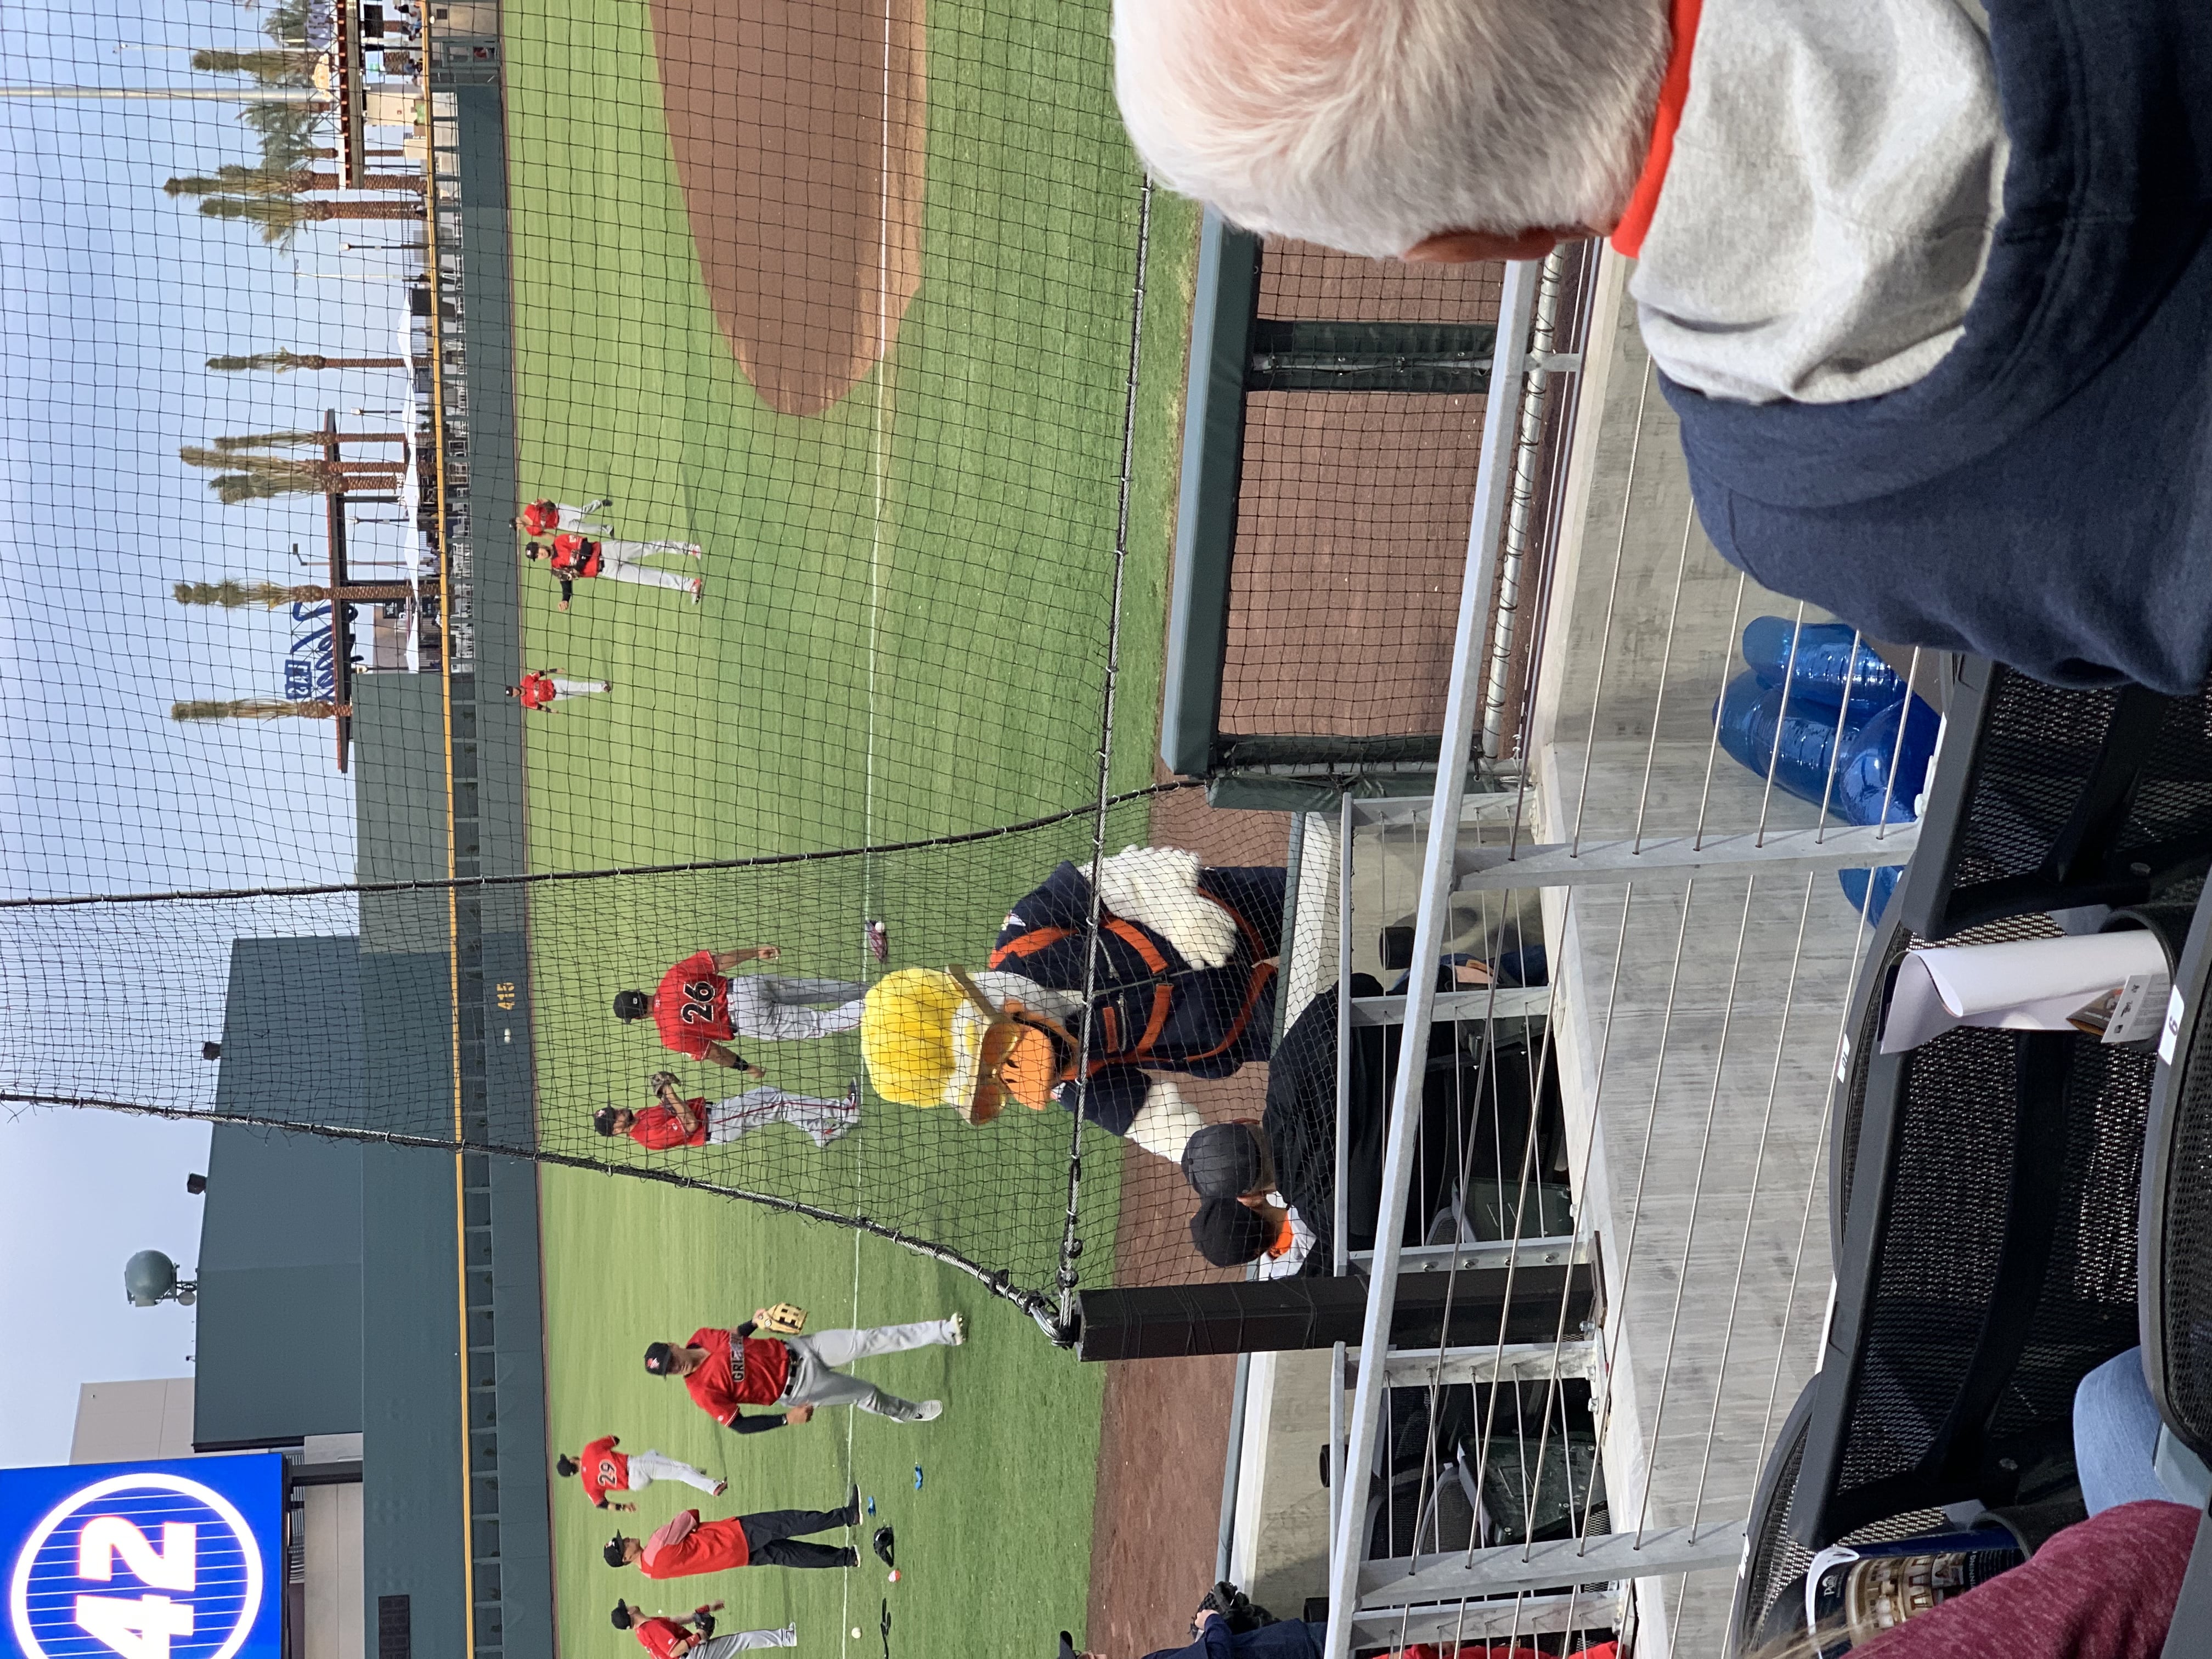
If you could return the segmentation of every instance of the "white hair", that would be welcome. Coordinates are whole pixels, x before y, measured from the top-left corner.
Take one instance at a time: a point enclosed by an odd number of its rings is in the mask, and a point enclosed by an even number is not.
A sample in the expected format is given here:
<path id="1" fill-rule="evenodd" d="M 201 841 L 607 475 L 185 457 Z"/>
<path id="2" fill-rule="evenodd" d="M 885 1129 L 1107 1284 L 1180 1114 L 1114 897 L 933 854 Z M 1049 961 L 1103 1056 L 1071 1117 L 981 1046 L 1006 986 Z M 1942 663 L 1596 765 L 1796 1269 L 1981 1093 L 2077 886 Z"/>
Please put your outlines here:
<path id="1" fill-rule="evenodd" d="M 1626 205 L 1641 167 L 1669 40 L 1664 0 L 1115 0 L 1116 97 L 1138 152 L 1158 179 L 1254 231 L 1304 239 L 1369 257 L 1396 257 L 1437 232 L 1460 229 L 1508 234 L 1532 228 L 1612 226 Z"/>

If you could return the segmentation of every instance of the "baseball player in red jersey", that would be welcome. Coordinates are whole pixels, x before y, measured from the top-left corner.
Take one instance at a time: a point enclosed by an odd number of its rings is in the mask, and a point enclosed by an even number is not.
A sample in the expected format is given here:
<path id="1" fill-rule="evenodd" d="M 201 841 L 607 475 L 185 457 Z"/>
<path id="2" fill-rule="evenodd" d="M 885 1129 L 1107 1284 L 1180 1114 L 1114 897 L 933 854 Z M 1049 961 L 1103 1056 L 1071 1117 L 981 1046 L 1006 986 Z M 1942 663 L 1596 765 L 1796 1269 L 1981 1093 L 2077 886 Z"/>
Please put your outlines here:
<path id="1" fill-rule="evenodd" d="M 507 696 L 518 698 L 526 712 L 545 709 L 557 701 L 612 691 L 612 682 L 577 680 L 562 677 L 558 671 L 547 670 L 527 672 L 520 684 L 506 687 Z"/>
<path id="2" fill-rule="evenodd" d="M 532 538 L 548 537 L 565 530 L 582 532 L 611 533 L 611 525 L 593 521 L 592 515 L 611 506 L 611 498 L 602 496 L 578 508 L 547 498 L 526 503 L 519 517 L 509 522 Z"/>
<path id="3" fill-rule="evenodd" d="M 738 1651 L 756 1649 L 794 1647 L 797 1644 L 795 1623 L 774 1630 L 752 1630 L 717 1634 L 713 1613 L 724 1605 L 718 1601 L 682 1618 L 665 1614 L 648 1617 L 641 1607 L 619 1601 L 611 1614 L 615 1629 L 632 1632 L 653 1659 L 684 1659 L 684 1656 L 696 1655 L 698 1659 L 724 1659 Z"/>
<path id="4" fill-rule="evenodd" d="M 808 1134 L 819 1147 L 825 1147 L 851 1130 L 858 1123 L 860 1104 L 860 1079 L 854 1079 L 843 1100 L 793 1095 L 766 1085 L 711 1104 L 702 1097 L 684 1098 L 672 1073 L 656 1073 L 649 1081 L 658 1103 L 640 1110 L 607 1106 L 594 1113 L 593 1126 L 601 1135 L 625 1134 L 647 1150 L 659 1151 L 733 1142 L 756 1128 L 784 1122 Z"/>
<path id="5" fill-rule="evenodd" d="M 726 1044 L 738 1035 L 759 1040 L 797 1040 L 831 1036 L 859 1029 L 868 987 L 858 981 L 756 974 L 732 976 L 731 970 L 748 962 L 772 962 L 780 959 L 780 947 L 764 945 L 717 951 L 700 951 L 668 968 L 651 997 L 638 990 L 623 991 L 614 1000 L 614 1012 L 627 1024 L 651 1014 L 665 1048 L 724 1067 L 744 1064 Z"/>
<path id="6" fill-rule="evenodd" d="M 929 1421 L 942 1414 L 940 1401 L 908 1401 L 839 1369 L 860 1359 L 933 1346 L 961 1346 L 966 1338 L 964 1316 L 893 1326 L 779 1336 L 755 1334 L 767 1322 L 765 1310 L 756 1310 L 753 1319 L 733 1329 L 702 1327 L 683 1345 L 655 1341 L 645 1352 L 645 1368 L 654 1376 L 682 1377 L 695 1402 L 717 1421 L 742 1434 L 804 1424 L 817 1406 L 848 1405 L 902 1422 Z M 785 1408 L 777 1413 L 744 1415 L 744 1406 Z"/>
<path id="7" fill-rule="evenodd" d="M 679 1481 L 717 1498 L 726 1490 L 726 1484 L 689 1465 L 652 1450 L 627 1455 L 617 1450 L 618 1437 L 606 1436 L 586 1444 L 577 1459 L 563 1454 L 556 1461 L 556 1471 L 562 1478 L 580 1477 L 586 1498 L 596 1507 L 632 1512 L 636 1504 L 613 1501 L 611 1494 L 641 1490 L 656 1480 Z"/>
<path id="8" fill-rule="evenodd" d="M 859 1563 L 856 1549 L 799 1541 L 805 1535 L 857 1525 L 861 1513 L 857 1487 L 844 1507 L 836 1511 L 783 1510 L 762 1512 L 704 1522 L 696 1510 L 684 1510 L 643 1540 L 617 1533 L 603 1550 L 603 1559 L 611 1566 L 636 1565 L 647 1578 L 665 1579 L 759 1565 L 818 1569 L 850 1567 Z"/>
<path id="9" fill-rule="evenodd" d="M 531 562 L 545 559 L 562 589 L 560 609 L 567 610 L 573 597 L 574 581 L 604 576 L 619 581 L 687 591 L 696 605 L 703 592 L 702 579 L 644 562 L 645 558 L 659 554 L 679 554 L 696 559 L 702 556 L 696 544 L 672 542 L 628 542 L 585 536 L 576 532 L 564 532 L 554 537 L 549 545 L 532 539 L 525 544 L 524 554 Z"/>

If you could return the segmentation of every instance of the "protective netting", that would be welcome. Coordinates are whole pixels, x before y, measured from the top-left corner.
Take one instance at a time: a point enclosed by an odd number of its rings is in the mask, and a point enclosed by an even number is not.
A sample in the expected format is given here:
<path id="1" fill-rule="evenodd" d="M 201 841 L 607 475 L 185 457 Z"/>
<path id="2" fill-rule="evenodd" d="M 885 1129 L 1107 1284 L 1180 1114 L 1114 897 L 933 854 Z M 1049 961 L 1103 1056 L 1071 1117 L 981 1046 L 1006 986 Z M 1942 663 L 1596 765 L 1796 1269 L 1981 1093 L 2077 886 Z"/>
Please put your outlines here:
<path id="1" fill-rule="evenodd" d="M 1221 732 L 1246 738 L 1366 740 L 1431 736 L 1441 730 L 1461 574 L 1466 559 L 1504 267 L 1413 265 L 1353 258 L 1300 242 L 1268 240 L 1260 251 L 1218 720 Z M 1508 530 L 1505 566 L 1490 620 L 1504 655 L 1496 696 L 1505 735 L 1490 751 L 1508 753 L 1535 630 L 1513 625 L 1522 586 L 1538 592 L 1575 381 L 1542 380 L 1515 410 L 1515 489 L 1525 505 Z M 1539 346 L 1547 355 L 1575 353 L 1586 327 L 1586 249 L 1567 248 L 1547 270 L 1539 301 Z"/>
<path id="2" fill-rule="evenodd" d="M 981 1128 L 877 1093 L 842 1004 L 899 968 L 984 969 L 1006 913 L 1060 866 L 1150 841 L 1150 787 L 1194 212 L 1152 204 L 1112 106 L 1104 7 L 662 4 L 615 26 L 589 6 L 292 3 L 272 9 L 16 13 L 0 108 L 14 200 L 1 411 L 21 556 L 0 563 L 16 671 L 7 677 L 3 1092 L 16 1105 L 101 1103 L 635 1167 L 899 1234 L 1030 1293 L 1060 1289 L 1063 1261 L 1110 1276 L 1121 1143 L 1053 1106 Z M 758 1077 L 672 1051 L 610 1006 L 693 953 L 769 945 L 779 957 L 732 966 L 741 1000 L 769 978 L 840 981 L 731 1042 Z M 708 1145 L 655 1149 L 597 1132 L 595 1111 L 654 1106 L 650 1073 L 713 1118 Z M 711 1109 L 757 1088 L 792 1102 L 738 1133 Z M 1098 1159 L 1071 1230 L 1073 1146 Z M 1089 972 L 1091 916 L 1067 947 Z"/>

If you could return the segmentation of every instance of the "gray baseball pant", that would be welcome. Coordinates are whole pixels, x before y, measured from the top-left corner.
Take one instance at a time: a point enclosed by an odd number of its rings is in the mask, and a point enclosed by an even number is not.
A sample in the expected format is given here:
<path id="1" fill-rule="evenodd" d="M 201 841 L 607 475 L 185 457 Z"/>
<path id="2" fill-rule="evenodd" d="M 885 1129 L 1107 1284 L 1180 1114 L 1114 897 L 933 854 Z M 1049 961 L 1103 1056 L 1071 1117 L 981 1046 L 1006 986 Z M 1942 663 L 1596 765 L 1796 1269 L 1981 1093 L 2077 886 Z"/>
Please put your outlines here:
<path id="1" fill-rule="evenodd" d="M 822 1406 L 847 1405 L 901 1421 L 918 1420 L 920 1407 L 839 1369 L 858 1360 L 935 1345 L 951 1346 L 955 1340 L 954 1327 L 948 1319 L 858 1329 L 835 1329 L 783 1338 L 791 1352 L 793 1370 L 783 1403 Z"/>
<path id="2" fill-rule="evenodd" d="M 692 1650 L 698 1659 L 728 1659 L 730 1656 L 744 1650 L 793 1647 L 797 1645 L 795 1626 L 787 1626 L 780 1629 L 748 1630 L 717 1635 Z"/>
<path id="3" fill-rule="evenodd" d="M 856 1030 L 860 1023 L 867 988 L 864 983 L 838 980 L 750 974 L 732 977 L 728 995 L 729 1015 L 737 1034 L 758 1040 L 799 1040 L 831 1036 Z M 809 1005 L 837 1004 L 827 1009 Z"/>

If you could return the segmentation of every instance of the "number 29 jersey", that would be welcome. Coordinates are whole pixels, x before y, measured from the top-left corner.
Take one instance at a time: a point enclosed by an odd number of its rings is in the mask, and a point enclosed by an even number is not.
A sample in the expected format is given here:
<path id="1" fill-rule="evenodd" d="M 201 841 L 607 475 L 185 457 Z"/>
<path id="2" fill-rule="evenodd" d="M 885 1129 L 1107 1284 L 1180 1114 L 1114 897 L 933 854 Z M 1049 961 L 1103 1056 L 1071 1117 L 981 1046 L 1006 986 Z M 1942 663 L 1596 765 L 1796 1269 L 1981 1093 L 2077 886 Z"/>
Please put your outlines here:
<path id="1" fill-rule="evenodd" d="M 696 1059 L 702 1057 L 708 1044 L 729 1041 L 734 1035 L 728 1012 L 729 979 L 716 972 L 712 952 L 702 951 L 673 964 L 663 976 L 653 1000 L 653 1016 L 664 1044 L 669 1048 Z"/>

